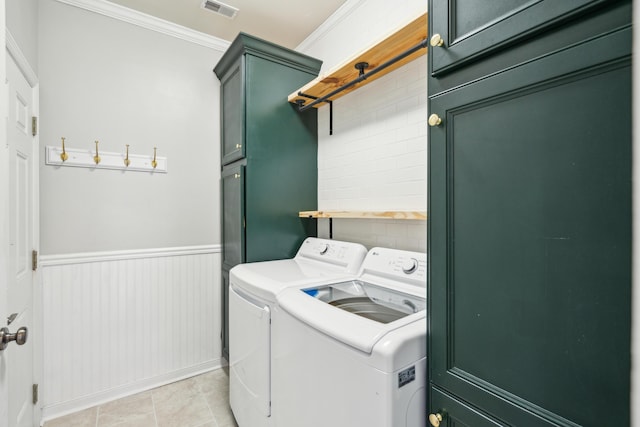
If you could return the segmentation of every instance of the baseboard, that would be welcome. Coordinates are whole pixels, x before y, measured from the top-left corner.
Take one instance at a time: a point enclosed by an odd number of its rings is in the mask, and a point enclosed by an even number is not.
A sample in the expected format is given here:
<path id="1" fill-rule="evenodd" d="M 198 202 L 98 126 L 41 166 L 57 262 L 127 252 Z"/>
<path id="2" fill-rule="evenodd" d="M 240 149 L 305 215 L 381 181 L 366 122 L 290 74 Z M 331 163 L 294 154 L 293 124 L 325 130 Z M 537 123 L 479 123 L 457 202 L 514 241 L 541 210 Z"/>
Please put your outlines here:
<path id="1" fill-rule="evenodd" d="M 226 363 L 223 359 L 219 358 L 201 364 L 182 369 L 169 373 L 150 378 L 90 395 L 67 402 L 42 408 L 42 415 L 41 426 L 47 421 L 105 403 L 165 385 L 224 367 Z"/>

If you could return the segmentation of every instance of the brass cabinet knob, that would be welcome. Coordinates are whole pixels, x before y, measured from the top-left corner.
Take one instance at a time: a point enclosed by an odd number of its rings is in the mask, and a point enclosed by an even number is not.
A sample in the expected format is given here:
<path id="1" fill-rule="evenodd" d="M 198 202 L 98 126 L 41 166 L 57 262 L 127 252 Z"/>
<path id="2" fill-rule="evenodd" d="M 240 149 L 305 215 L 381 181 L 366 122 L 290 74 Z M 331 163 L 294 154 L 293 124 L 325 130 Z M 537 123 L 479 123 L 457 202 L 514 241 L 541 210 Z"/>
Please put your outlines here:
<path id="1" fill-rule="evenodd" d="M 240 174 L 238 173 L 234 173 L 234 178 L 236 179 L 240 178 Z"/>
<path id="2" fill-rule="evenodd" d="M 239 149 L 243 146 L 241 144 L 236 144 L 236 149 Z"/>
<path id="3" fill-rule="evenodd" d="M 441 124 L 442 123 L 442 119 L 436 114 L 434 113 L 429 116 L 428 121 L 429 126 L 437 126 Z"/>
<path id="4" fill-rule="evenodd" d="M 433 47 L 439 47 L 444 45 L 444 40 L 441 36 L 441 35 L 436 33 L 436 34 L 433 35 L 430 40 L 430 45 Z"/>
<path id="5" fill-rule="evenodd" d="M 435 413 L 437 414 L 430 414 L 428 418 L 430 423 L 433 427 L 439 427 L 440 423 L 443 419 L 442 415 L 439 413 Z"/>

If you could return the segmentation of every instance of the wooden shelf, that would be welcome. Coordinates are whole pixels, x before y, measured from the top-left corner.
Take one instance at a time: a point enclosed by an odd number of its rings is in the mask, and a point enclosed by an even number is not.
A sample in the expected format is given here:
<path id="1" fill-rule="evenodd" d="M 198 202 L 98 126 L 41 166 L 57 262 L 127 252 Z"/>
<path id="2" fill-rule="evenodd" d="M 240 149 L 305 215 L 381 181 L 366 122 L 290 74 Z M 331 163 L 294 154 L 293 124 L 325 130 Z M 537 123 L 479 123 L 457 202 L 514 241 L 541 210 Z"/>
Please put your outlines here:
<path id="1" fill-rule="evenodd" d="M 423 221 L 427 219 L 427 213 L 423 211 L 345 211 L 299 211 L 299 217 L 304 218 L 327 218 L 331 219 L 335 218 L 356 219 L 382 219 L 405 220 L 419 220 Z"/>
<path id="2" fill-rule="evenodd" d="M 297 95 L 299 92 L 319 98 L 358 78 L 360 72 L 355 67 L 356 63 L 367 62 L 370 66 L 363 71 L 371 70 L 424 41 L 427 37 L 427 12 L 405 26 L 389 35 L 364 52 L 352 58 L 338 66 L 326 74 L 321 75 L 289 96 L 287 101 L 294 103 L 299 99 L 309 103 L 311 99 Z M 332 101 L 402 66 L 427 53 L 427 48 L 419 50 L 361 82 L 356 84 L 333 96 Z M 325 104 L 320 103 L 313 106 L 317 108 Z"/>

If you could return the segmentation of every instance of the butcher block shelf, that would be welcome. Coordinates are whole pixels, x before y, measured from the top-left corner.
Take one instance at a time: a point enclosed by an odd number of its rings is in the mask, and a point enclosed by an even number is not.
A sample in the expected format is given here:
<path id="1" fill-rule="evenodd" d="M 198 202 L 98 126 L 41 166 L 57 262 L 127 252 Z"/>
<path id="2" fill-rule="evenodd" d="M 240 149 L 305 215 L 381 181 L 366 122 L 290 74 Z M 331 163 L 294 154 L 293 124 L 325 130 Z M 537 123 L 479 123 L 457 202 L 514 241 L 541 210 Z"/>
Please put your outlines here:
<path id="1" fill-rule="evenodd" d="M 352 58 L 338 66 L 326 74 L 321 75 L 289 96 L 288 101 L 295 104 L 299 100 L 309 103 L 314 98 L 320 98 L 353 81 L 359 77 L 360 72 L 354 64 L 364 62 L 368 63 L 368 67 L 363 70 L 365 74 L 426 40 L 427 36 L 427 14 L 426 12 L 403 27 L 389 35 L 364 52 Z M 427 53 L 427 48 L 420 49 L 358 83 L 345 89 L 341 92 L 331 97 L 330 102 L 402 66 Z M 318 108 L 324 104 L 320 102 L 312 107 Z M 299 92 L 309 96 L 300 96 Z"/>
<path id="2" fill-rule="evenodd" d="M 427 219 L 427 213 L 424 211 L 302 211 L 298 213 L 300 218 L 327 218 L 331 219 L 335 218 L 356 219 L 382 219 L 405 220 L 421 220 L 423 221 Z"/>

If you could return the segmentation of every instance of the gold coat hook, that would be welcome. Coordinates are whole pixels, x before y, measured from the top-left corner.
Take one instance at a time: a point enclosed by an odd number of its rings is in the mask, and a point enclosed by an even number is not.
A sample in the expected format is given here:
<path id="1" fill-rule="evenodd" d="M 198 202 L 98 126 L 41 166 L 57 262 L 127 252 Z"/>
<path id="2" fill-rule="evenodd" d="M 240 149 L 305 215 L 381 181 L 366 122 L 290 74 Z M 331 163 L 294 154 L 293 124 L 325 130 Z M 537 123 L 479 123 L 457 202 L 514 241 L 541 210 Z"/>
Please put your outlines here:
<path id="1" fill-rule="evenodd" d="M 154 156 L 152 161 L 151 164 L 154 169 L 157 167 L 156 155 L 156 151 L 157 149 L 158 148 L 154 147 Z"/>
<path id="2" fill-rule="evenodd" d="M 65 150 L 65 137 L 61 137 L 62 141 L 62 152 L 60 155 L 60 157 L 63 162 L 67 160 L 68 159 L 68 155 Z"/>
<path id="3" fill-rule="evenodd" d="M 99 164 L 101 159 L 100 159 L 98 151 L 98 147 L 99 141 L 96 140 L 95 142 L 96 148 L 95 157 L 94 155 L 93 159 L 96 165 Z"/>
<path id="4" fill-rule="evenodd" d="M 126 144 L 126 156 L 124 160 L 124 163 L 127 168 L 130 164 L 129 155 L 129 144 Z"/>

